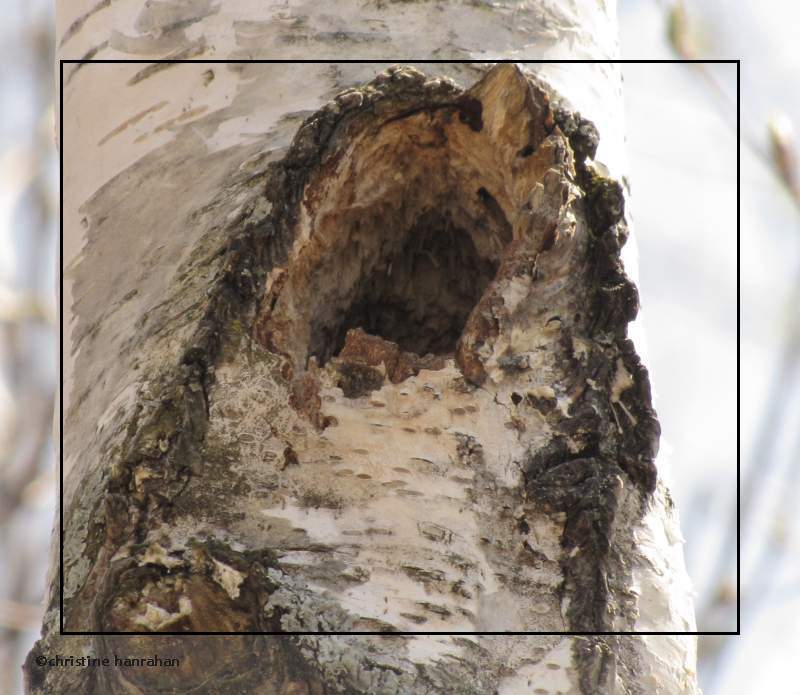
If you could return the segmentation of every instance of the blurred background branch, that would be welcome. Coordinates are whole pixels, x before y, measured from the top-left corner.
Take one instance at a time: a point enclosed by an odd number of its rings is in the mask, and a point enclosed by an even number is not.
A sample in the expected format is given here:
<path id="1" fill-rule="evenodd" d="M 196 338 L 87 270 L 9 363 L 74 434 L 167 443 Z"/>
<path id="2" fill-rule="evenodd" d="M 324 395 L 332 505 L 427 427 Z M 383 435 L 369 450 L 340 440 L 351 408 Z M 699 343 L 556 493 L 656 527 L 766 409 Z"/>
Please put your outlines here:
<path id="1" fill-rule="evenodd" d="M 53 140 L 53 20 L 50 2 L 6 3 L 2 28 L 3 71 L 0 85 L 4 114 L 0 133 L 0 558 L 0 692 L 13 694 L 21 691 L 20 663 L 40 628 L 49 538 L 55 504 L 52 445 L 53 407 L 56 384 L 56 308 L 54 283 L 56 263 L 57 160 Z"/>
<path id="2" fill-rule="evenodd" d="M 744 144 L 769 167 L 774 171 L 777 178 L 800 208 L 800 196 L 794 138 L 794 130 L 789 116 L 783 112 L 778 112 L 770 118 L 766 124 L 766 131 L 769 135 L 769 147 L 764 147 L 746 131 L 742 133 Z M 674 0 L 666 9 L 666 30 L 668 41 L 678 58 L 689 61 L 702 60 L 704 55 L 702 48 L 704 44 L 709 44 L 713 49 L 713 41 L 704 41 L 701 29 L 688 10 L 686 0 Z M 735 117 L 732 123 L 730 116 L 736 114 L 736 106 L 731 97 L 705 63 L 693 63 L 686 66 L 698 73 L 710 88 L 713 95 L 722 102 L 722 112 L 735 129 L 736 125 Z M 736 59 L 735 55 L 729 58 Z"/>
<path id="3" fill-rule="evenodd" d="M 744 379 L 762 383 L 758 400 L 742 413 L 744 433 L 740 440 L 742 468 L 740 513 L 738 519 L 733 499 L 727 500 L 723 532 L 711 554 L 708 590 L 700 594 L 697 606 L 700 629 L 728 629 L 737 612 L 737 552 L 741 552 L 741 632 L 750 638 L 705 637 L 700 642 L 701 681 L 706 694 L 755 691 L 745 682 L 760 683 L 759 692 L 775 692 L 763 680 L 779 663 L 775 657 L 763 659 L 763 650 L 752 650 L 754 639 L 778 654 L 784 646 L 777 626 L 788 615 L 797 619 L 800 594 L 796 565 L 791 559 L 797 550 L 798 516 L 795 503 L 800 487 L 800 354 L 800 261 L 798 254 L 800 191 L 796 140 L 791 113 L 798 114 L 798 91 L 786 89 L 780 71 L 796 75 L 799 60 L 793 35 L 779 25 L 796 26 L 800 18 L 796 7 L 788 3 L 766 2 L 758 8 L 724 5 L 714 0 L 673 0 L 670 4 L 656 3 L 666 14 L 666 38 L 675 55 L 684 59 L 737 57 L 742 60 L 741 136 L 742 140 L 742 203 L 743 287 L 748 290 L 748 274 L 772 274 L 771 292 L 761 283 L 759 296 L 744 297 L 742 312 Z M 778 191 L 787 196 L 795 208 L 787 214 L 754 204 L 751 176 L 755 171 L 747 152 L 764 166 Z M 686 66 L 701 76 L 711 96 L 726 114 L 737 112 L 730 108 L 731 97 L 707 64 L 697 63 Z M 783 246 L 794 252 L 783 262 L 754 267 L 755 254 L 747 254 L 747 248 L 779 248 Z M 789 663 L 785 662 L 776 682 L 789 683 Z M 773 318 L 765 323 L 754 316 L 754 309 Z M 753 334 L 753 327 L 766 324 L 770 330 Z M 794 239 L 785 240 L 783 229 L 794 230 Z M 736 548 L 739 525 L 741 529 L 741 548 Z M 745 398 L 753 390 L 744 386 Z M 758 362 L 747 362 L 757 354 Z"/>

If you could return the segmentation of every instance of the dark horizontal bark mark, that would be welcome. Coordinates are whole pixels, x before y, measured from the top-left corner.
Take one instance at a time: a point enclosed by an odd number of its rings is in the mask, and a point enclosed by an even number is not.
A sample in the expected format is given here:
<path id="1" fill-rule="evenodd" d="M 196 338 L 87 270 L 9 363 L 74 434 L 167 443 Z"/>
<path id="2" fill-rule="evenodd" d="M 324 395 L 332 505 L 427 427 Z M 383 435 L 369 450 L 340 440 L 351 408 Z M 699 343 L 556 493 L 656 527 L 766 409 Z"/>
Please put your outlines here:
<path id="1" fill-rule="evenodd" d="M 87 20 L 91 18 L 93 15 L 102 10 L 110 7 L 111 0 L 100 0 L 97 4 L 74 20 L 64 33 L 59 43 L 59 49 L 82 29 Z"/>
<path id="2" fill-rule="evenodd" d="M 200 56 L 205 52 L 206 46 L 205 38 L 202 37 L 189 46 L 165 56 L 165 60 L 186 60 Z M 158 73 L 180 64 L 177 63 L 164 62 L 156 62 L 136 72 L 127 82 L 127 86 L 132 86 Z"/>

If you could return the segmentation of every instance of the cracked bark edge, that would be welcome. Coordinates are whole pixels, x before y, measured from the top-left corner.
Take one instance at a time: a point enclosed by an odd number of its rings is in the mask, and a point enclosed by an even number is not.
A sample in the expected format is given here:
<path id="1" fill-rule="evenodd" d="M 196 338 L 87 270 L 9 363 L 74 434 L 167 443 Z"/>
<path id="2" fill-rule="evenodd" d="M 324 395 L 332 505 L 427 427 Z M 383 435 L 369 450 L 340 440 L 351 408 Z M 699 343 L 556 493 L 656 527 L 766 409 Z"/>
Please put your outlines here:
<path id="1" fill-rule="evenodd" d="M 622 186 L 615 180 L 598 175 L 588 161 L 594 158 L 600 138 L 593 123 L 561 106 L 559 97 L 554 95 L 555 121 L 568 138 L 575 157 L 576 179 L 584 194 L 586 216 L 594 233 L 592 315 L 591 336 L 606 349 L 591 352 L 584 372 L 578 367 L 577 389 L 589 375 L 608 384 L 608 398 L 600 401 L 594 388 L 585 390 L 585 402 L 575 411 L 576 421 L 561 419 L 553 429 L 557 433 L 548 448 L 532 453 L 525 472 L 528 494 L 551 510 L 567 514 L 562 541 L 566 556 L 562 565 L 565 578 L 562 590 L 569 599 L 568 615 L 572 631 L 596 632 L 633 629 L 634 614 L 622 628 L 614 622 L 615 615 L 630 613 L 614 594 L 609 579 L 616 574 L 623 588 L 631 575 L 618 548 L 631 540 L 630 529 L 614 529 L 614 517 L 622 504 L 636 504 L 642 516 L 658 481 L 655 461 L 661 429 L 652 406 L 648 373 L 627 336 L 627 325 L 638 313 L 638 292 L 624 272 L 619 252 L 627 237 Z M 580 670 L 580 689 L 585 694 L 614 692 L 619 677 L 632 692 L 638 692 L 633 666 L 638 661 L 636 638 L 598 636 L 575 639 L 572 652 Z M 580 429 L 591 434 L 584 449 L 576 452 L 567 444 Z M 626 480 L 633 482 L 639 493 L 632 500 Z M 610 436 L 612 419 L 621 437 Z M 629 420 L 633 427 L 622 427 L 620 420 Z M 565 343 L 565 355 L 572 353 Z"/>
<path id="2" fill-rule="evenodd" d="M 647 374 L 625 333 L 638 308 L 636 290 L 624 274 L 618 254 L 626 236 L 622 215 L 623 195 L 619 183 L 597 175 L 585 160 L 595 153 L 597 138 L 592 124 L 556 105 L 555 123 L 569 139 L 573 152 L 577 182 L 584 193 L 585 213 L 594 232 L 591 349 L 585 368 L 574 358 L 570 335 L 564 335 L 564 357 L 578 374 L 574 385 L 579 390 L 586 379 L 602 380 L 611 401 L 586 388 L 586 403 L 569 418 L 559 418 L 552 409 L 548 420 L 559 433 L 549 451 L 532 452 L 524 473 L 529 499 L 567 518 L 562 543 L 566 551 L 564 596 L 569 599 L 568 615 L 571 630 L 602 630 L 612 625 L 607 577 L 611 563 L 611 536 L 615 511 L 622 502 L 620 481 L 631 480 L 638 489 L 637 501 L 643 507 L 654 488 L 658 425 L 651 407 Z M 226 249 L 221 271 L 209 291 L 211 300 L 191 342 L 164 387 L 160 405 L 141 422 L 136 418 L 129 423 L 129 437 L 119 461 L 112 467 L 103 508 L 93 510 L 95 542 L 90 543 L 92 572 L 82 589 L 97 590 L 103 600 L 116 591 L 119 575 L 101 567 L 127 539 L 143 535 L 154 514 L 168 522 L 171 509 L 193 472 L 207 425 L 209 389 L 228 325 L 235 320 L 251 321 L 269 269 L 285 261 L 305 184 L 327 150 L 344 131 L 344 125 L 361 115 L 381 113 L 400 118 L 418 109 L 453 108 L 469 126 L 479 127 L 480 113 L 473 102 L 461 99 L 463 92 L 447 79 L 421 80 L 411 71 L 399 70 L 381 75 L 369 85 L 343 93 L 304 122 L 282 162 L 270 166 L 265 191 L 273 207 L 265 222 L 239 230 Z M 584 692 L 596 692 L 607 680 L 606 649 L 586 649 L 575 642 L 576 659 L 582 666 L 581 687 Z M 158 487 L 132 496 L 134 468 L 143 462 L 162 473 Z M 272 664 L 295 664 L 297 653 L 288 641 L 269 640 L 266 648 L 278 650 Z M 32 676 L 31 659 L 38 651 L 35 647 L 26 663 L 31 692 L 49 692 L 43 682 Z M 95 637 L 99 653 L 109 650 L 116 637 Z M 96 610 L 89 627 L 102 630 L 103 616 Z M 252 560 L 265 573 L 271 565 L 268 556 Z M 314 693 L 331 674 L 322 674 L 309 685 Z M 243 638 L 243 653 L 255 647 L 260 639 Z M 567 444 L 577 438 L 586 444 L 577 454 Z M 293 676 L 285 675 L 281 692 L 289 692 Z M 557 103 L 559 98 L 537 80 L 531 79 Z M 232 232 L 242 225 L 241 218 L 230 225 Z M 610 424 L 615 423 L 622 436 L 615 436 Z M 254 623 L 249 629 L 263 629 L 264 625 Z"/>

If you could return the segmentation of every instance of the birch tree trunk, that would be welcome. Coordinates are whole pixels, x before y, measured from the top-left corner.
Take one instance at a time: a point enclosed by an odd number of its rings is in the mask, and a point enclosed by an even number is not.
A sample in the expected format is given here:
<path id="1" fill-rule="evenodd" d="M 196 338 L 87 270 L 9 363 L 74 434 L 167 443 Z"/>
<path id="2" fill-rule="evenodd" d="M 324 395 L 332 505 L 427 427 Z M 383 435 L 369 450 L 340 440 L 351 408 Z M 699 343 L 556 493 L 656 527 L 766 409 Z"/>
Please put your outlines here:
<path id="1" fill-rule="evenodd" d="M 604 2 L 554 3 L 286 3 L 120 2 L 59 4 L 60 58 L 323 59 L 485 59 L 487 63 L 179 64 L 85 64 L 64 66 L 64 160 L 65 308 L 69 319 L 65 341 L 63 620 L 66 631 L 172 633 L 168 635 L 61 635 L 57 540 L 43 635 L 25 662 L 29 693 L 694 693 L 694 639 L 676 636 L 564 635 L 560 632 L 682 631 L 695 629 L 676 518 L 654 464 L 658 433 L 647 374 L 626 331 L 637 310 L 637 294 L 619 259 L 628 234 L 624 211 L 620 76 L 614 65 L 492 64 L 497 59 L 615 58 L 614 9 Z M 105 668 L 59 667 L 45 661 L 58 656 L 109 658 Z M 156 659 L 157 668 L 117 659 Z M 181 633 L 221 631 L 246 634 L 212 636 Z"/>

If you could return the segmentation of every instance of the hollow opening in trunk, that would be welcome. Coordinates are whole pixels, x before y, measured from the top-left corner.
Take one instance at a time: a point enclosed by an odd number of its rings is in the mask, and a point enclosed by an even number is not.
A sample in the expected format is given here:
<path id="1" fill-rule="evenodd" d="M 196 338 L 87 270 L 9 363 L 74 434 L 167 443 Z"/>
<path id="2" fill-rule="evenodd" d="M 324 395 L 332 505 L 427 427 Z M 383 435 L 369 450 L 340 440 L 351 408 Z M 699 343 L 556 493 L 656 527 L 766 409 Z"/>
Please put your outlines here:
<path id="1" fill-rule="evenodd" d="M 406 235 L 402 245 L 383 244 L 372 270 L 360 277 L 353 289 L 351 303 L 332 324 L 322 321 L 312 328 L 309 352 L 321 365 L 342 350 L 348 329 L 360 328 L 367 333 L 397 344 L 401 350 L 422 356 L 426 354 L 445 355 L 453 354 L 467 318 L 496 273 L 498 261 L 481 257 L 468 233 L 454 224 L 449 215 L 434 211 L 423 213 Z"/>
<path id="2" fill-rule="evenodd" d="M 500 328 L 494 314 L 503 300 L 494 296 L 500 284 L 529 271 L 537 250 L 537 212 L 531 209 L 531 194 L 543 188 L 540 182 L 553 165 L 553 148 L 538 147 L 547 132 L 544 122 L 548 111 L 529 96 L 529 84 L 513 71 L 501 76 L 520 89 L 521 101 L 513 111 L 469 96 L 482 118 L 465 122 L 455 103 L 409 111 L 403 106 L 398 116 L 364 114 L 341 133 L 305 184 L 292 245 L 285 262 L 270 273 L 253 335 L 263 346 L 287 359 L 284 373 L 295 379 L 311 369 L 311 362 L 331 373 L 348 369 L 372 389 L 385 377 L 396 383 L 453 355 L 464 376 L 478 384 L 483 377 L 482 361 L 490 351 L 483 347 L 493 340 Z M 489 83 L 480 88 L 490 96 L 506 93 Z M 517 154 L 527 144 L 533 149 L 527 157 Z M 364 391 L 355 385 L 348 393 Z"/>

